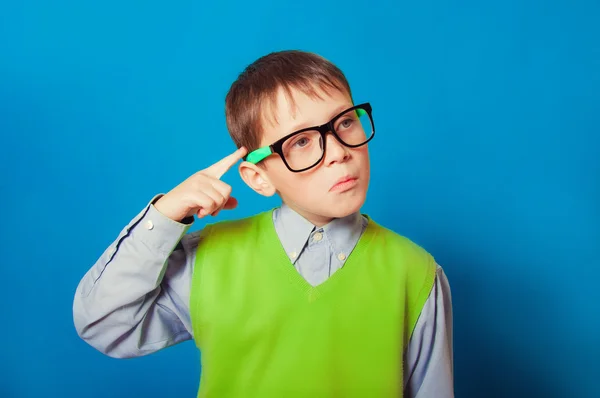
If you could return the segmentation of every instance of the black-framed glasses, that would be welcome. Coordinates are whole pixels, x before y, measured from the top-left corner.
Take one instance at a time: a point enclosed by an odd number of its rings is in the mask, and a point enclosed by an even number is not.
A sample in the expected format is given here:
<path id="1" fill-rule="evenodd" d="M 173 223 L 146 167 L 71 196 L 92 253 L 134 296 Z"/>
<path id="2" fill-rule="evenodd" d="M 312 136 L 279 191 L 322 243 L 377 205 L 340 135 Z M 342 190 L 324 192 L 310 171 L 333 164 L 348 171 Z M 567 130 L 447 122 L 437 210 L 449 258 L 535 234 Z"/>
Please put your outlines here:
<path id="1" fill-rule="evenodd" d="M 305 128 L 292 133 L 267 146 L 254 150 L 247 155 L 244 160 L 256 164 L 275 153 L 279 154 L 287 168 L 293 172 L 300 172 L 305 171 L 317 165 L 323 159 L 326 149 L 326 133 L 331 132 L 338 142 L 347 147 L 354 148 L 367 144 L 374 136 L 375 130 L 372 115 L 372 106 L 368 103 L 364 103 L 345 110 L 333 117 L 329 122 L 322 125 Z"/>

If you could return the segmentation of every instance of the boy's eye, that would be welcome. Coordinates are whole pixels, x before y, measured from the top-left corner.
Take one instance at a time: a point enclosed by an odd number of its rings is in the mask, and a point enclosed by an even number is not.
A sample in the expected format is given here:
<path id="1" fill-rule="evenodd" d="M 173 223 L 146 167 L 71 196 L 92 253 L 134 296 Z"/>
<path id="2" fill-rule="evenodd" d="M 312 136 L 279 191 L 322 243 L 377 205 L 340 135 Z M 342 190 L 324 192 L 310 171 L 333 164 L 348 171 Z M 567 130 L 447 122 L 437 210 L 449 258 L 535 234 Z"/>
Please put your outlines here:
<path id="1" fill-rule="evenodd" d="M 314 140 L 318 140 L 320 135 L 319 131 L 313 131 L 315 132 L 310 131 L 310 132 L 303 133 L 299 135 L 295 136 L 284 144 L 284 151 L 289 151 L 305 149 L 311 146 Z"/>
<path id="2" fill-rule="evenodd" d="M 346 118 L 339 123 L 337 129 L 347 129 L 351 127 L 354 122 L 354 120 L 349 118 Z"/>
<path id="3" fill-rule="evenodd" d="M 302 137 L 300 138 L 294 142 L 293 146 L 295 147 L 299 147 L 301 148 L 307 146 L 310 142 L 310 140 L 306 137 Z"/>

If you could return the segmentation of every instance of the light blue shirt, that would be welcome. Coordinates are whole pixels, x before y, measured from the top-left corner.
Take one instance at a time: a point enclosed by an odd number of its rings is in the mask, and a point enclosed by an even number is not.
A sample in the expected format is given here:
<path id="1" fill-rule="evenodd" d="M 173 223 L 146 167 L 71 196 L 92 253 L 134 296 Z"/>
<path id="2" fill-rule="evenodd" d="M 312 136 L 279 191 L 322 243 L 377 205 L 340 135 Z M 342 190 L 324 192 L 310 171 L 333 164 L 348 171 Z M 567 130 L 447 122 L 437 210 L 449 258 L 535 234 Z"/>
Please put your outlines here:
<path id="1" fill-rule="evenodd" d="M 74 324 L 80 337 L 102 353 L 115 358 L 127 358 L 143 356 L 193 338 L 189 309 L 189 301 L 192 273 L 200 231 L 188 233 L 191 223 L 176 222 L 163 215 L 152 205 L 161 195 L 158 195 L 128 224 L 83 277 L 77 288 L 73 305 Z M 442 269 L 438 264 L 434 284 L 417 322 L 407 349 L 403 354 L 404 368 L 405 397 L 424 398 L 428 397 L 443 398 L 454 396 L 453 379 L 452 314 L 450 286 Z M 323 282 L 344 265 L 367 225 L 367 219 L 359 213 L 335 220 L 319 229 L 284 204 L 273 212 L 273 220 L 277 234 L 293 266 L 313 286 Z"/>

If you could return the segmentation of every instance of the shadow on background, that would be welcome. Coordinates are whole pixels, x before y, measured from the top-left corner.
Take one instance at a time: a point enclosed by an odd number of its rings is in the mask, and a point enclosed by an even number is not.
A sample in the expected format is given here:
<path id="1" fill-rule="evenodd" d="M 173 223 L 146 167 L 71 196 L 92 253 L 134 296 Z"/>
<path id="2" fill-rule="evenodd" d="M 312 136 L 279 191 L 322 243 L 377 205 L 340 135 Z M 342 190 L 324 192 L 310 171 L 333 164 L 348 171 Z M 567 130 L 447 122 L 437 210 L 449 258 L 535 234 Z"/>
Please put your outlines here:
<path id="1" fill-rule="evenodd" d="M 449 278 L 452 290 L 454 317 L 454 352 L 456 397 L 484 397 L 488 398 L 529 397 L 561 398 L 574 396 L 565 389 L 564 375 L 561 371 L 560 345 L 564 337 L 553 325 L 559 315 L 560 306 L 554 306 L 559 299 L 549 287 L 540 286 L 540 281 L 534 278 L 526 279 L 519 276 L 502 275 L 486 276 L 490 267 L 502 268 L 503 264 L 490 259 L 484 265 L 466 248 L 449 247 L 439 244 L 433 249 L 444 253 L 445 269 L 451 269 Z M 460 269 L 481 270 L 481 273 L 461 273 Z M 511 264 L 511 268 L 525 269 L 527 264 Z"/>

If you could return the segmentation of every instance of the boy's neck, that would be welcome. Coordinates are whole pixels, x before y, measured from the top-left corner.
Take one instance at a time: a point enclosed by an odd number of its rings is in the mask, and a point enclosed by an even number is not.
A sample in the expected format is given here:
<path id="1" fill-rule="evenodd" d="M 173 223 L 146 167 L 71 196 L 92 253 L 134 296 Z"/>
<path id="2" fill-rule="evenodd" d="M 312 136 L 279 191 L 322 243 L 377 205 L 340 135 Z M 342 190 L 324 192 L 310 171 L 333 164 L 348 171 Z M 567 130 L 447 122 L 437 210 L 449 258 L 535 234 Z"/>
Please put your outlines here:
<path id="1" fill-rule="evenodd" d="M 294 205 L 288 204 L 282 200 L 282 207 L 286 207 L 293 211 L 305 219 L 313 225 L 318 228 L 323 227 L 331 222 L 337 218 L 316 215 L 312 214 L 306 212 L 301 209 L 296 208 Z"/>

